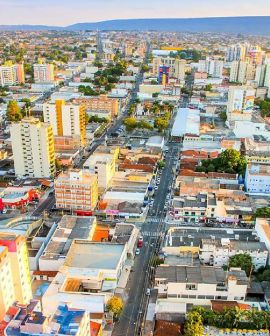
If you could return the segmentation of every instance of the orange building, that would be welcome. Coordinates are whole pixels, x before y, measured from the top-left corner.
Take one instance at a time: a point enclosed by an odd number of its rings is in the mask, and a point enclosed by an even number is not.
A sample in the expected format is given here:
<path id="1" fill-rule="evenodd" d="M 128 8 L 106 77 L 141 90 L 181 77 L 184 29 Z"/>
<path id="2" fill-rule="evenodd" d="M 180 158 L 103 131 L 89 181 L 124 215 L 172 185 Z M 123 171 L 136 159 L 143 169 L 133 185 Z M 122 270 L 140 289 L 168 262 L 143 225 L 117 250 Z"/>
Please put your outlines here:
<path id="1" fill-rule="evenodd" d="M 73 171 L 68 171 L 61 174 L 58 177 L 55 181 L 55 188 L 56 204 L 57 208 L 69 209 L 76 211 L 92 211 L 96 206 L 98 199 L 98 185 L 97 176 L 80 170 L 71 170 Z"/>
<path id="2" fill-rule="evenodd" d="M 99 113 L 107 113 L 111 115 L 111 118 L 118 115 L 118 111 L 119 107 L 118 100 L 114 98 L 110 98 L 105 95 L 100 95 L 100 96 L 88 98 L 78 98 L 73 101 L 74 103 L 81 104 L 84 106 L 87 111 L 98 114 Z"/>

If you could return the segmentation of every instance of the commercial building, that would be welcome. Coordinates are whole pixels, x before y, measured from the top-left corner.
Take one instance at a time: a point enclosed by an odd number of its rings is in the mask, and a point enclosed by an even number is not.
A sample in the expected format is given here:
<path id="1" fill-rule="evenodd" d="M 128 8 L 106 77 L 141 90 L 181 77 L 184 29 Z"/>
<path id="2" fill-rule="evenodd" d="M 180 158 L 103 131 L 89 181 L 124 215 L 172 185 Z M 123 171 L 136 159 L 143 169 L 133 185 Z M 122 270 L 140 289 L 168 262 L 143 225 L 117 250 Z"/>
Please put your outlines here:
<path id="1" fill-rule="evenodd" d="M 169 72 L 170 68 L 167 66 L 163 65 L 159 67 L 158 83 L 163 85 L 164 86 L 168 84 L 169 82 Z"/>
<path id="2" fill-rule="evenodd" d="M 98 181 L 97 176 L 80 170 L 74 170 L 61 173 L 55 181 L 55 186 L 56 206 L 59 208 L 69 209 L 75 211 L 84 213 L 93 211 L 96 206 L 98 199 Z"/>
<path id="3" fill-rule="evenodd" d="M 0 66 L 0 86 L 8 86 L 12 85 L 23 84 L 25 81 L 24 71 L 24 67 L 23 64 L 13 64 L 9 61 L 4 64 L 5 65 Z"/>
<path id="4" fill-rule="evenodd" d="M 231 269 L 227 272 L 221 268 L 206 266 L 170 266 L 165 265 L 157 267 L 155 281 L 155 287 L 158 291 L 158 296 L 170 299 L 173 298 L 177 298 L 179 302 L 188 302 L 193 303 L 198 302 L 199 305 L 204 300 L 245 300 L 249 281 L 244 271 L 237 269 Z"/>
<path id="5" fill-rule="evenodd" d="M 171 137 L 177 139 L 177 138 L 181 138 L 186 134 L 199 135 L 200 133 L 200 111 L 196 109 L 183 108 L 179 108 L 173 125 L 171 133 Z"/>
<path id="6" fill-rule="evenodd" d="M 85 110 L 84 106 L 70 103 L 66 104 L 64 100 L 56 100 L 55 103 L 47 103 L 43 104 L 43 113 L 44 121 L 50 123 L 52 127 L 55 136 L 68 136 L 77 137 L 81 140 L 81 145 L 84 146 L 86 142 L 86 131 Z"/>
<path id="7" fill-rule="evenodd" d="M 228 98 L 227 113 L 227 118 L 228 122 L 240 120 L 241 121 L 249 121 L 251 120 L 254 104 L 255 95 L 255 91 L 253 88 L 244 86 L 229 86 Z"/>
<path id="8" fill-rule="evenodd" d="M 32 297 L 31 282 L 30 275 L 26 242 L 25 238 L 21 236 L 17 236 L 14 234 L 10 234 L 0 233 L 0 267 L 1 271 L 0 286 L 0 318 L 2 319 L 10 306 L 17 300 L 20 304 L 28 304 Z"/>
<path id="9" fill-rule="evenodd" d="M 266 164 L 253 163 L 249 163 L 247 166 L 246 170 L 245 179 L 245 186 L 247 193 L 252 194 L 263 194 L 270 195 L 270 165 Z"/>
<path id="10" fill-rule="evenodd" d="M 74 239 L 65 260 L 64 264 L 61 268 L 43 296 L 42 301 L 44 313 L 48 316 L 54 312 L 58 305 L 62 302 L 69 304 L 75 309 L 80 309 L 85 310 L 90 313 L 104 313 L 106 303 L 113 295 L 125 265 L 127 254 L 127 248 L 125 244 L 103 243 L 96 243 L 85 240 Z"/>
<path id="11" fill-rule="evenodd" d="M 184 81 L 185 77 L 185 72 L 186 62 L 185 60 L 181 60 L 178 58 L 166 56 L 157 56 L 159 57 L 154 57 L 153 61 L 153 65 L 152 74 L 157 77 L 158 77 L 160 69 L 161 66 L 165 66 L 169 68 L 169 75 L 171 78 L 175 78 L 181 81 Z"/>
<path id="12" fill-rule="evenodd" d="M 12 147 L 14 161 L 15 173 L 21 176 L 26 175 L 32 177 L 52 177 L 55 173 L 55 162 L 54 139 L 52 127 L 49 124 L 40 122 L 40 120 L 35 118 L 23 118 L 20 122 L 12 124 L 10 128 Z"/>
<path id="13" fill-rule="evenodd" d="M 73 240 L 76 239 L 80 239 L 91 240 L 95 231 L 96 227 L 96 218 L 89 216 L 86 217 L 82 216 L 73 216 L 65 215 L 58 224 L 56 229 L 50 239 L 44 251 L 39 259 L 39 270 L 44 271 L 58 271 L 64 263 L 65 259 Z"/>
<path id="14" fill-rule="evenodd" d="M 97 97 L 82 98 L 78 98 L 73 100 L 73 103 L 82 105 L 85 107 L 86 111 L 89 115 L 95 115 L 100 116 L 101 114 L 110 116 L 109 120 L 110 119 L 118 115 L 119 111 L 119 104 L 118 99 L 114 98 L 109 98 L 109 97 L 105 95 L 101 95 Z"/>
<path id="15" fill-rule="evenodd" d="M 93 153 L 85 163 L 84 162 L 83 168 L 92 174 L 97 176 L 99 193 L 103 192 L 111 185 L 112 179 L 115 173 L 116 169 L 116 161 L 119 154 L 119 148 L 116 148 L 109 151 L 105 152 L 101 149 L 101 150 L 97 149 L 97 151 Z"/>
<path id="16" fill-rule="evenodd" d="M 33 65 L 34 71 L 34 79 L 35 83 L 49 83 L 54 82 L 54 65 L 52 64 L 39 63 Z"/>

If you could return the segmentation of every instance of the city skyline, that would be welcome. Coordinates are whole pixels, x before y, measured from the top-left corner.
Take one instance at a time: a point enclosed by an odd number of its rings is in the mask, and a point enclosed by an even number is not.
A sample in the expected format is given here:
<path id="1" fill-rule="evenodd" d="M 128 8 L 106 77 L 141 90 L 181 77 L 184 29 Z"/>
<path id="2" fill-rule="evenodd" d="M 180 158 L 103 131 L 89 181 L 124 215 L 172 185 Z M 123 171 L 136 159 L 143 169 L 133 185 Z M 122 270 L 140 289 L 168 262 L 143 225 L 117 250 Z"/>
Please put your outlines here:
<path id="1" fill-rule="evenodd" d="M 161 0 L 148 0 L 146 4 L 143 0 L 139 0 L 135 2 L 129 0 L 124 3 L 120 0 L 79 0 L 75 2 L 68 0 L 59 0 L 55 1 L 49 0 L 45 2 L 38 0 L 0 0 L 0 4 L 1 12 L 6 14 L 0 20 L 0 25 L 33 24 L 39 24 L 61 26 L 67 25 L 79 22 L 94 22 L 106 20 L 117 19 L 150 18 L 187 18 L 210 17 L 241 16 L 261 16 L 270 15 L 270 5 L 268 0 L 259 0 L 255 2 L 248 0 L 238 0 L 236 8 L 235 1 L 229 0 L 225 2 L 220 0 L 205 0 L 203 7 L 200 0 L 191 0 L 187 3 L 182 1 L 170 0 L 170 6 L 165 6 Z"/>

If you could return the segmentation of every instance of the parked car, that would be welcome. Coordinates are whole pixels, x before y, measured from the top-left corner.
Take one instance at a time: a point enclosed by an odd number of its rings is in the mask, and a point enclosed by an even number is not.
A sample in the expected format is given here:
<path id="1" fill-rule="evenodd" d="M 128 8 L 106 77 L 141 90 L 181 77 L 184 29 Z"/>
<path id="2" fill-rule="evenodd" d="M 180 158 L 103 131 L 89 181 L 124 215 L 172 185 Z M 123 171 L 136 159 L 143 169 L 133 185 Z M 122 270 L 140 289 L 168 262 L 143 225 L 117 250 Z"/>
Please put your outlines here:
<path id="1" fill-rule="evenodd" d="M 140 249 L 138 247 L 135 252 L 135 255 L 139 255 L 140 253 Z"/>

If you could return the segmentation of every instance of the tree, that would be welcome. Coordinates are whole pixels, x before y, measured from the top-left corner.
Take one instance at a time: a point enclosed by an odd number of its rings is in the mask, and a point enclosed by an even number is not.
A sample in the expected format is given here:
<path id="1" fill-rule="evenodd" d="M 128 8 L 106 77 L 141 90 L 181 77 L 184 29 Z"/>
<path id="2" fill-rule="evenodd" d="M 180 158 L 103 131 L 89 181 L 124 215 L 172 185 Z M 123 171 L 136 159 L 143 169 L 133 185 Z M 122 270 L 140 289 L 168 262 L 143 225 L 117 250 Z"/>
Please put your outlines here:
<path id="1" fill-rule="evenodd" d="M 159 132 L 161 132 L 168 128 L 169 124 L 169 121 L 168 120 L 164 118 L 159 117 L 155 119 L 154 124 L 156 128 L 157 128 Z"/>
<path id="2" fill-rule="evenodd" d="M 21 120 L 23 116 L 21 112 L 21 110 L 17 102 L 18 101 L 13 100 L 9 102 L 7 108 L 7 119 L 10 121 L 17 121 Z"/>
<path id="3" fill-rule="evenodd" d="M 159 160 L 157 163 L 158 168 L 160 169 L 164 168 L 166 163 L 165 162 L 164 160 Z"/>
<path id="4" fill-rule="evenodd" d="M 144 64 L 143 66 L 142 64 L 142 68 L 141 68 L 143 72 L 148 72 L 149 70 L 149 66 Z"/>
<path id="5" fill-rule="evenodd" d="M 212 91 L 212 84 L 207 84 L 205 88 L 205 91 Z"/>
<path id="6" fill-rule="evenodd" d="M 233 256 L 229 259 L 229 267 L 238 267 L 245 271 L 248 276 L 249 276 L 250 273 L 253 265 L 251 256 L 245 253 L 243 254 L 237 254 Z"/>
<path id="7" fill-rule="evenodd" d="M 256 209 L 254 216 L 256 218 L 270 218 L 270 207 L 264 207 Z"/>
<path id="8" fill-rule="evenodd" d="M 219 116 L 222 121 L 225 122 L 227 121 L 227 115 L 226 111 L 221 111 L 223 112 L 220 112 Z"/>
<path id="9" fill-rule="evenodd" d="M 137 124 L 137 122 L 136 118 L 132 117 L 129 117 L 124 120 L 124 125 L 125 125 L 127 130 L 130 131 L 136 128 Z"/>
<path id="10" fill-rule="evenodd" d="M 107 309 L 114 314 L 115 317 L 119 317 L 123 310 L 123 301 L 120 297 L 114 296 L 111 298 L 110 298 L 107 304 Z"/>
<path id="11" fill-rule="evenodd" d="M 195 311 L 190 311 L 192 312 L 188 313 L 186 321 L 184 326 L 185 336 L 203 336 L 204 330 L 202 317 L 200 313 Z"/>

